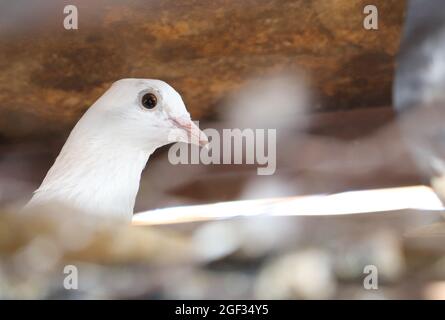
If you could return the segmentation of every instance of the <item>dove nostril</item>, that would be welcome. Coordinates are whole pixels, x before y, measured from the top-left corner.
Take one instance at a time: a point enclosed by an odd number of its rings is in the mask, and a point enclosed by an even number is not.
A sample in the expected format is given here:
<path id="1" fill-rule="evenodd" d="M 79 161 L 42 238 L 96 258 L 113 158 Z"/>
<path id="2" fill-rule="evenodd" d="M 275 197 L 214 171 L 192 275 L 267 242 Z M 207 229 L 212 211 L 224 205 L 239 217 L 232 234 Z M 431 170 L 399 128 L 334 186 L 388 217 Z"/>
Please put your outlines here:
<path id="1" fill-rule="evenodd" d="M 141 102 L 144 108 L 149 109 L 153 109 L 157 104 L 157 97 L 152 93 L 146 93 L 148 94 L 143 95 Z"/>

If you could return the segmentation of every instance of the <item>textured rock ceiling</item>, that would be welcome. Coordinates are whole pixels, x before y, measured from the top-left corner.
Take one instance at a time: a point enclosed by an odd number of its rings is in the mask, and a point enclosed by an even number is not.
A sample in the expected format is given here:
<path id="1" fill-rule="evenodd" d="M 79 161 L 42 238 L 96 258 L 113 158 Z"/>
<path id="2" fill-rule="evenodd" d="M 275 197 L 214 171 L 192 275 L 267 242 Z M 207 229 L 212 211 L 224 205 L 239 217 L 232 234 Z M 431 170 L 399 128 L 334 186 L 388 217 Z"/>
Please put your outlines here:
<path id="1" fill-rule="evenodd" d="M 62 28 L 64 2 L 46 0 L 33 7 L 26 1 L 3 2 L 0 7 L 0 135 L 6 138 L 22 138 L 67 132 L 88 106 L 115 80 L 125 77 L 159 78 L 169 82 L 180 91 L 193 116 L 199 118 L 211 117 L 226 95 L 236 89 L 250 76 L 267 74 L 273 71 L 303 69 L 309 73 L 323 103 L 314 108 L 318 110 L 345 109 L 389 105 L 391 101 L 391 89 L 394 57 L 397 52 L 405 5 L 404 1 L 373 0 L 379 10 L 379 31 L 363 30 L 363 7 L 370 1 L 350 0 L 280 0 L 144 1 L 69 1 L 79 8 L 79 30 L 67 31 Z"/>

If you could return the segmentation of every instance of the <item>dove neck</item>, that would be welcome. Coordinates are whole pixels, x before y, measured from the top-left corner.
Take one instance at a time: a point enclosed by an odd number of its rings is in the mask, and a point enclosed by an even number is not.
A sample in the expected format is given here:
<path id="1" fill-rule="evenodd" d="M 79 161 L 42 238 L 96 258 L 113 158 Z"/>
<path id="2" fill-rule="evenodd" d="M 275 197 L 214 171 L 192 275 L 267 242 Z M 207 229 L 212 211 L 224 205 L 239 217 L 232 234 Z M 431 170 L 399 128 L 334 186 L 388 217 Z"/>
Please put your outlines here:
<path id="1" fill-rule="evenodd" d="M 131 219 L 134 210 L 135 200 L 139 187 L 141 175 L 149 157 L 156 149 L 155 145 L 147 151 L 114 144 L 96 146 L 93 141 L 87 145 L 78 145 L 68 140 L 41 185 L 35 194 L 33 200 L 38 201 L 57 200 L 84 212 L 108 216 L 122 217 L 127 220 Z"/>

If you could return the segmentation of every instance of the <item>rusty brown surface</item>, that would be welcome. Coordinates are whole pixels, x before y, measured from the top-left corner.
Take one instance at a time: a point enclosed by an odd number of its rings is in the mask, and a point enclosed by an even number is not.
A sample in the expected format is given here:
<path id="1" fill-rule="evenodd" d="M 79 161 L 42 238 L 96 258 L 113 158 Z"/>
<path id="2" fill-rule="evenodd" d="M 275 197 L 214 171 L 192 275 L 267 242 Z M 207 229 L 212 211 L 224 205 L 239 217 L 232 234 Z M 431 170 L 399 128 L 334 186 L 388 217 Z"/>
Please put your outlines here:
<path id="1" fill-rule="evenodd" d="M 248 77 L 265 75 L 278 70 L 292 71 L 301 68 L 309 74 L 314 88 L 319 94 L 321 103 L 314 110 L 346 109 L 390 105 L 394 56 L 397 52 L 405 5 L 405 1 L 372 1 L 379 8 L 379 31 L 368 31 L 363 28 L 363 7 L 368 2 L 359 0 L 320 0 L 308 1 L 274 0 L 270 1 L 254 0 L 237 1 L 233 0 L 199 1 L 193 0 L 171 1 L 70 1 L 79 7 L 79 30 L 67 31 L 62 27 L 64 2 L 45 0 L 37 7 L 10 8 L 7 4 L 1 4 L 0 35 L 0 136 L 8 138 L 24 138 L 67 132 L 91 103 L 115 80 L 126 77 L 160 78 L 167 81 L 180 91 L 193 116 L 200 119 L 212 117 L 226 95 L 236 90 Z"/>

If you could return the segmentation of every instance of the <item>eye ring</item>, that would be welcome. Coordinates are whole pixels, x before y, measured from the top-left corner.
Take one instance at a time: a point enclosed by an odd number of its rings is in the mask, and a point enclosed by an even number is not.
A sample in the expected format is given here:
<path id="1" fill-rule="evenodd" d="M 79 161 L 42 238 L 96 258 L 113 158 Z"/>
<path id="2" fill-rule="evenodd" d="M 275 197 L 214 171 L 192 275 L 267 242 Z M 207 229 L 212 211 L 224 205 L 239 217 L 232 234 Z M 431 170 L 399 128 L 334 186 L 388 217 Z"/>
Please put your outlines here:
<path id="1" fill-rule="evenodd" d="M 144 108 L 149 110 L 154 109 L 157 105 L 158 103 L 158 99 L 156 95 L 152 93 L 145 93 L 142 97 L 141 99 L 141 103 Z"/>

